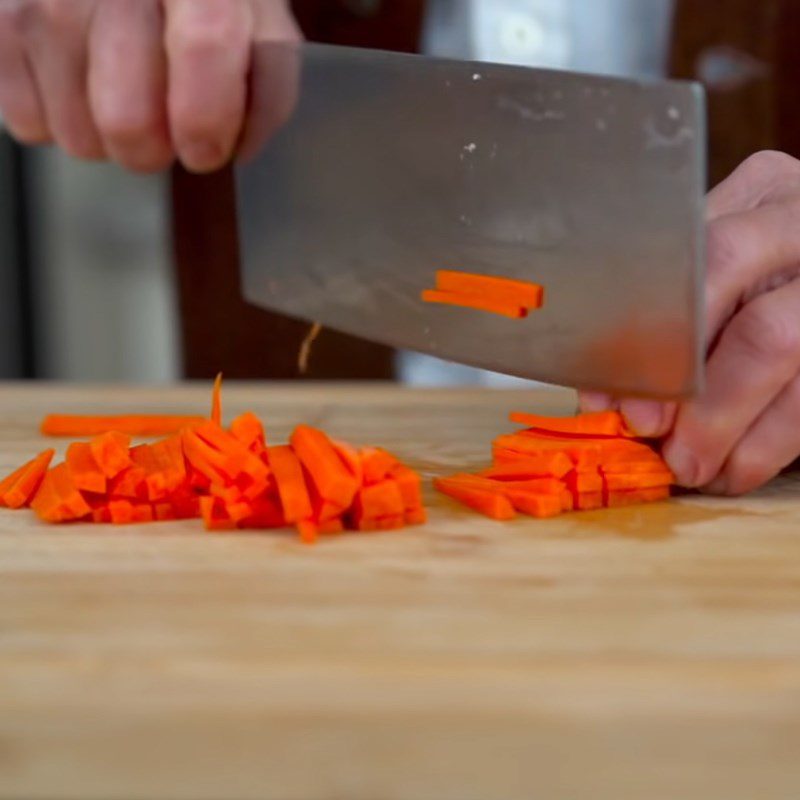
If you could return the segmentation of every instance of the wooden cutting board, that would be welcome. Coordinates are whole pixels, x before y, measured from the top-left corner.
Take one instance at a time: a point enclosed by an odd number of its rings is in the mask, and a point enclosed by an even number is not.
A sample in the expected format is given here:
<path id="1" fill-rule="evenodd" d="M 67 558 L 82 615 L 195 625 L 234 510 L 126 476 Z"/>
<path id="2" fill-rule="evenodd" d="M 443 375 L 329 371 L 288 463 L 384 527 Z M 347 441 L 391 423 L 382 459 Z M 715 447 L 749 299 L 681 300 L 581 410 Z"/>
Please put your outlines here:
<path id="1" fill-rule="evenodd" d="M 797 798 L 800 794 L 800 478 L 788 475 L 754 496 L 731 502 L 697 497 L 644 508 L 573 515 L 552 521 L 490 522 L 429 493 L 431 524 L 399 533 L 344 535 L 308 549 L 282 533 L 204 534 L 196 523 L 168 523 L 137 528 L 42 527 L 27 513 L 0 513 L 0 798 L 148 798 L 412 799 L 659 798 Z M 252 408 L 270 422 L 269 434 L 277 441 L 299 420 L 324 426 L 344 439 L 385 445 L 429 475 L 485 462 L 491 437 L 509 428 L 506 412 L 521 408 L 570 413 L 574 402 L 570 394 L 337 387 L 273 388 L 227 388 L 226 415 Z M 0 469 L 10 468 L 42 446 L 35 425 L 45 411 L 121 413 L 127 411 L 204 412 L 208 391 L 207 387 L 164 390 L 5 387 L 0 394 Z"/>

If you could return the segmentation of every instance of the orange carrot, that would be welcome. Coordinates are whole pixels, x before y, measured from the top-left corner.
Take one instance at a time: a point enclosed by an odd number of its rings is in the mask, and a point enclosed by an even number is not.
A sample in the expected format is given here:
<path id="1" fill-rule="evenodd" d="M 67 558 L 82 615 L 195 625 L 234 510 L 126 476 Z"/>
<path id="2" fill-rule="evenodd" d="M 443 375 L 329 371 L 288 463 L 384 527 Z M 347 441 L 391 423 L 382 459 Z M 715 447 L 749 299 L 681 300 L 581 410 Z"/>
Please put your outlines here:
<path id="1" fill-rule="evenodd" d="M 422 507 L 421 479 L 418 473 L 406 466 L 398 463 L 389 473 L 390 477 L 396 482 L 404 503 L 404 510 L 406 513 L 413 512 Z"/>
<path id="2" fill-rule="evenodd" d="M 619 412 L 610 411 L 606 412 L 583 413 L 570 417 L 560 417 L 544 416 L 519 412 L 514 412 L 510 414 L 511 421 L 539 431 L 568 435 L 608 436 L 613 437 L 635 438 L 634 434 L 629 430 L 623 417 Z"/>
<path id="3" fill-rule="evenodd" d="M 27 462 L 27 463 L 13 471 L 0 482 L 0 507 L 6 507 L 6 504 L 3 498 L 6 492 L 12 488 L 17 481 L 26 471 L 32 462 Z"/>
<path id="4" fill-rule="evenodd" d="M 114 500 L 109 502 L 107 506 L 110 518 L 112 524 L 121 525 L 130 524 L 134 518 L 133 504 L 127 500 Z"/>
<path id="5" fill-rule="evenodd" d="M 144 437 L 174 434 L 186 427 L 191 427 L 204 421 L 204 417 L 194 416 L 160 415 L 90 416 L 72 415 L 47 415 L 41 425 L 41 433 L 46 436 L 57 437 L 77 436 L 82 437 L 96 436 L 106 433 L 115 432 Z"/>
<path id="6" fill-rule="evenodd" d="M 131 440 L 130 435 L 118 432 L 108 432 L 92 439 L 89 443 L 91 454 L 102 473 L 109 479 L 113 479 L 121 472 L 132 464 L 129 452 Z"/>
<path id="7" fill-rule="evenodd" d="M 397 459 L 391 454 L 381 448 L 373 447 L 369 447 L 361 449 L 362 478 L 364 485 L 369 485 L 383 481 L 389 476 L 391 472 L 399 463 Z"/>
<path id="8" fill-rule="evenodd" d="M 49 470 L 44 476 L 37 492 L 31 502 L 31 506 L 41 519 L 50 522 L 60 522 L 78 520 L 90 515 L 92 510 L 83 497 L 75 484 L 67 465 L 63 463 Z"/>
<path id="9" fill-rule="evenodd" d="M 230 425 L 230 431 L 232 435 L 249 449 L 259 453 L 263 452 L 266 445 L 266 440 L 262 424 L 258 418 L 251 412 L 247 412 L 234 419 Z"/>
<path id="10" fill-rule="evenodd" d="M 674 481 L 672 474 L 668 472 L 659 473 L 653 472 L 651 473 L 634 473 L 629 475 L 613 473 L 604 475 L 604 480 L 607 490 L 611 492 L 625 490 L 636 490 L 663 487 L 672 485 Z"/>
<path id="11" fill-rule="evenodd" d="M 510 501 L 500 492 L 488 490 L 464 483 L 446 478 L 436 478 L 433 485 L 441 492 L 485 515 L 493 519 L 501 521 L 515 518 L 516 514 Z"/>
<path id="12" fill-rule="evenodd" d="M 481 476 L 498 480 L 516 480 L 528 478 L 544 478 L 548 477 L 561 478 L 573 470 L 573 464 L 571 460 L 565 453 L 557 451 L 527 458 L 523 458 L 507 464 L 499 464 L 482 472 Z"/>
<path id="13" fill-rule="evenodd" d="M 656 502 L 668 499 L 670 496 L 670 487 L 652 487 L 633 490 L 609 491 L 607 498 L 607 504 L 609 508 Z"/>
<path id="14" fill-rule="evenodd" d="M 14 479 L 4 489 L 5 481 L 0 486 L 0 505 L 13 509 L 17 509 L 27 505 L 38 489 L 54 455 L 54 450 L 50 449 L 43 452 L 14 473 L 9 477 Z"/>
<path id="15" fill-rule="evenodd" d="M 80 490 L 100 494 L 105 493 L 107 484 L 105 475 L 95 460 L 89 443 L 81 442 L 76 442 L 69 445 L 66 454 L 66 462 L 76 487 Z"/>
<path id="16" fill-rule="evenodd" d="M 442 291 L 487 297 L 500 302 L 519 305 L 531 309 L 536 309 L 542 306 L 544 291 L 542 285 L 522 280 L 490 275 L 485 275 L 448 270 L 439 270 L 436 274 L 436 288 Z"/>
<path id="17" fill-rule="evenodd" d="M 309 495 L 300 461 L 290 446 L 276 446 L 268 448 L 268 458 L 276 482 L 284 517 L 288 523 L 299 523 L 312 517 L 312 507 Z"/>
<path id="18" fill-rule="evenodd" d="M 519 304 L 503 302 L 484 296 L 434 290 L 424 290 L 421 295 L 423 302 L 455 306 L 488 312 L 514 319 L 527 318 L 528 310 Z"/>
<path id="19" fill-rule="evenodd" d="M 334 449 L 350 472 L 355 479 L 358 485 L 362 485 L 364 474 L 362 456 L 355 448 L 346 443 L 332 439 L 331 443 Z"/>
<path id="20" fill-rule="evenodd" d="M 290 438 L 291 444 L 297 457 L 308 472 L 317 492 L 321 498 L 346 509 L 352 502 L 358 487 L 357 481 L 345 465 L 328 438 L 323 432 L 310 426 L 300 425 L 295 428 Z"/>

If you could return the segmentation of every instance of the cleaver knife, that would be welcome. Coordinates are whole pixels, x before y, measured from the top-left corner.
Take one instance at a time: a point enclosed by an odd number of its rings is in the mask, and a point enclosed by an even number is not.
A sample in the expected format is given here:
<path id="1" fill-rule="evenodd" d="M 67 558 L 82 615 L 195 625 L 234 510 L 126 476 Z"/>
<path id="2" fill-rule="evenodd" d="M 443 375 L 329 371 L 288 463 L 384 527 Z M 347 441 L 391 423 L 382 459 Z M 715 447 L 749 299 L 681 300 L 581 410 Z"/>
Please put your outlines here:
<path id="1" fill-rule="evenodd" d="M 699 84 L 671 81 L 645 82 L 547 70 L 440 59 L 326 45 L 270 43 L 256 46 L 252 84 L 254 122 L 236 178 L 242 289 L 247 302 L 380 343 L 494 371 L 573 388 L 660 399 L 682 399 L 700 392 L 703 380 L 704 195 L 706 182 L 704 93 Z M 525 319 L 514 320 L 479 311 L 422 303 L 420 291 L 434 287 L 438 268 L 522 279 L 544 286 L 545 304 Z"/>

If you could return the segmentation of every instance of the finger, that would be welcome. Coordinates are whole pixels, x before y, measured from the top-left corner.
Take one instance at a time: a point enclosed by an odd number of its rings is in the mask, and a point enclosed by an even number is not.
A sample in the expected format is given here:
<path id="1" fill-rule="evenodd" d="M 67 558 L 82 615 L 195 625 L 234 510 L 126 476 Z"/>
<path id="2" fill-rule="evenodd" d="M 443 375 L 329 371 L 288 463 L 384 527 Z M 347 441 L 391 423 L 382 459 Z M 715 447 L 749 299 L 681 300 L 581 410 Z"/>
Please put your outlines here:
<path id="1" fill-rule="evenodd" d="M 169 66 L 168 116 L 174 145 L 181 160 L 188 169 L 197 172 L 207 172 L 223 166 L 231 157 L 242 129 L 246 104 L 246 90 L 253 30 L 253 15 L 250 3 L 226 0 L 168 0 L 165 5 L 166 15 L 166 42 Z"/>
<path id="2" fill-rule="evenodd" d="M 756 284 L 778 278 L 778 284 L 785 282 L 781 276 L 795 277 L 800 263 L 800 192 L 792 200 L 769 204 L 744 212 L 728 215 L 712 221 L 707 228 L 707 272 L 706 315 L 709 341 L 713 341 L 720 329 Z"/>
<path id="3" fill-rule="evenodd" d="M 158 0 L 102 0 L 93 19 L 89 43 L 90 62 L 88 83 L 91 109 L 107 154 L 121 165 L 132 170 L 148 172 L 164 169 L 172 159 L 166 112 L 166 62 L 162 46 L 162 23 Z"/>
<path id="4" fill-rule="evenodd" d="M 36 11 L 29 23 L 27 43 L 29 61 L 38 86 L 51 132 L 57 143 L 69 154 L 75 157 L 100 160 L 105 155 L 101 140 L 93 121 L 87 94 L 87 54 L 86 41 L 93 5 L 85 0 L 61 0 L 35 7 Z"/>
<path id="5" fill-rule="evenodd" d="M 19 141 L 30 144 L 49 142 L 50 134 L 38 89 L 19 38 L 17 18 L 10 12 L 10 7 L 0 5 L 0 104 L 5 124 L 9 130 Z"/>
<path id="6" fill-rule="evenodd" d="M 646 400 L 634 399 L 626 399 L 621 402 L 620 410 L 629 428 L 639 436 L 647 438 L 655 438 L 663 436 L 669 432 L 674 422 L 677 411 L 676 403 L 664 403 Z"/>
<path id="7" fill-rule="evenodd" d="M 737 314 L 725 330 L 707 365 L 707 386 L 703 396 L 681 407 L 673 432 L 664 449 L 665 458 L 683 486 L 692 487 L 705 485 L 715 477 L 737 442 L 772 401 L 789 383 L 800 370 L 800 280 L 755 299 Z"/>
<path id="8" fill-rule="evenodd" d="M 800 376 L 797 376 L 781 393 L 747 432 L 737 445 L 727 460 L 719 476 L 706 488 L 709 493 L 734 496 L 747 493 L 763 485 L 792 463 L 800 454 Z"/>
<path id="9" fill-rule="evenodd" d="M 579 392 L 578 398 L 580 410 L 584 413 L 604 412 L 614 409 L 614 399 L 610 394 L 595 392 Z"/>
<path id="10" fill-rule="evenodd" d="M 286 4 L 267 0 L 260 0 L 254 5 L 255 15 L 254 37 L 256 44 L 253 50 L 251 71 L 249 100 L 243 133 L 238 144 L 238 158 L 245 162 L 258 152 L 274 133 L 288 121 L 296 108 L 299 92 L 301 61 L 299 53 L 294 45 L 301 40 L 302 36 Z M 266 42 L 278 42 L 287 46 L 264 48 L 257 45 Z"/>
<path id="11" fill-rule="evenodd" d="M 763 203 L 768 198 L 774 195 L 776 188 L 786 186 L 797 187 L 800 182 L 800 161 L 784 153 L 773 151 L 762 151 L 746 159 L 732 174 L 709 193 L 707 200 L 707 219 L 712 220 L 722 216 L 752 209 Z"/>

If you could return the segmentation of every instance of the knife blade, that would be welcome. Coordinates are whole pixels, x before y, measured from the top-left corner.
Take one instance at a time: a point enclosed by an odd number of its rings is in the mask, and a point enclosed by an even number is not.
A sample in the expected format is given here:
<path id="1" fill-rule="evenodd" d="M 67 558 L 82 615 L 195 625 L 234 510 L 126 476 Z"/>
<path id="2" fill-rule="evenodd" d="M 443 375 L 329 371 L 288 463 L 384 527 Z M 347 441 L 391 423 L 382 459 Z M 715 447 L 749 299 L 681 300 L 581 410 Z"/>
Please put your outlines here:
<path id="1" fill-rule="evenodd" d="M 639 81 L 502 65 L 448 60 L 318 44 L 258 44 L 252 78 L 256 126 L 265 136 L 281 126 L 236 167 L 236 183 L 242 288 L 249 303 L 371 340 L 498 372 L 576 388 L 663 399 L 687 398 L 701 390 L 703 378 L 703 329 L 705 145 L 705 102 L 702 87 L 689 82 Z M 545 306 L 522 321 L 420 302 L 420 291 L 434 286 L 437 268 L 525 279 L 545 286 Z"/>

